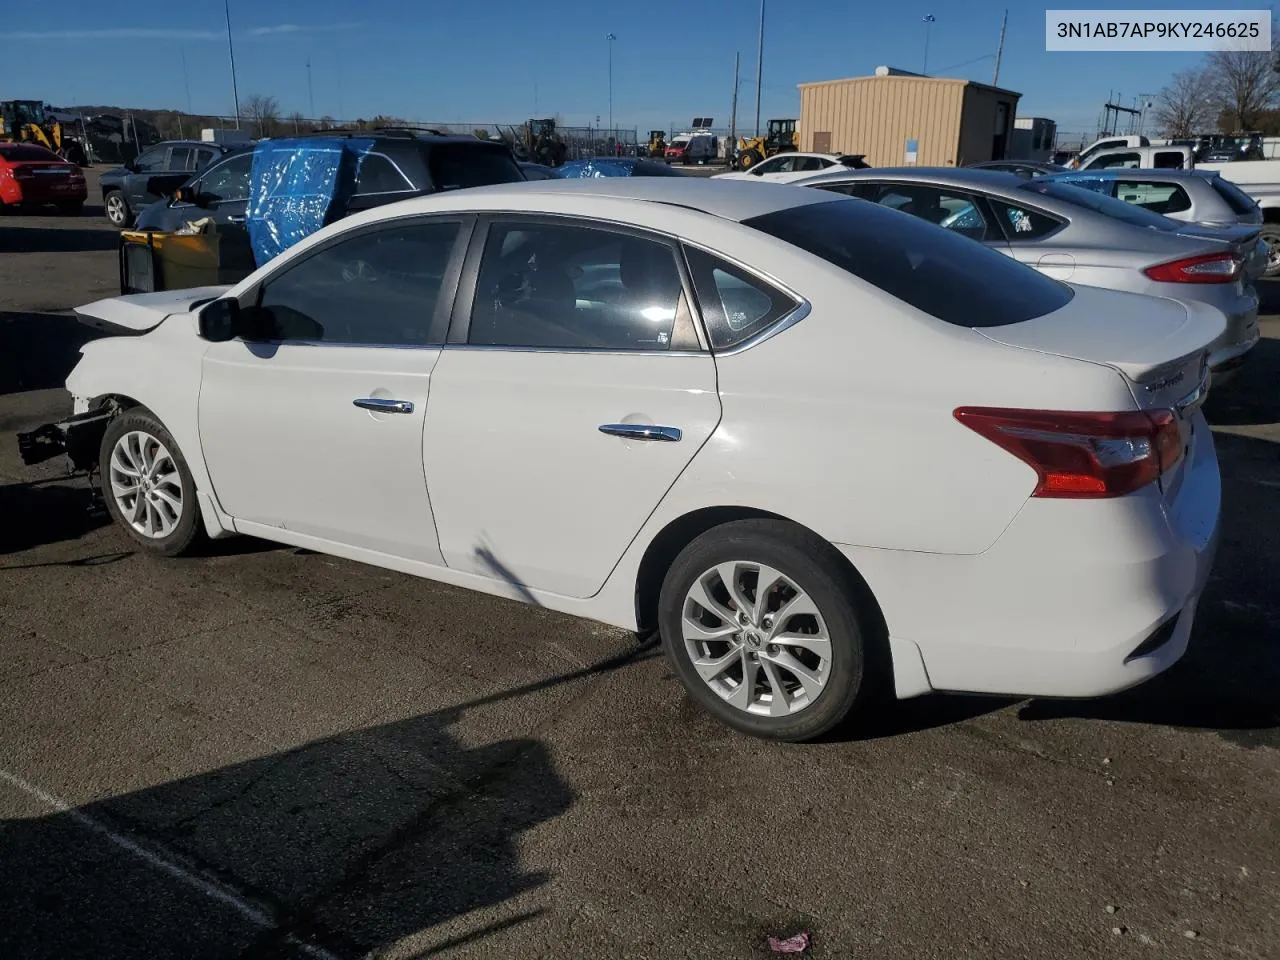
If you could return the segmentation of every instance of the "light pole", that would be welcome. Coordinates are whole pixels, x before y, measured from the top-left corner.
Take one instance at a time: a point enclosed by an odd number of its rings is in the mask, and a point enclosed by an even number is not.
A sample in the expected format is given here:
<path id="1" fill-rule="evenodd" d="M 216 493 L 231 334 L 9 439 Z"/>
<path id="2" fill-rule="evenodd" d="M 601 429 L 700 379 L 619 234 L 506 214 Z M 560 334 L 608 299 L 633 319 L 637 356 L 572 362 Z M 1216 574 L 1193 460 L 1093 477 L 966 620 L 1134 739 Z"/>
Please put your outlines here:
<path id="1" fill-rule="evenodd" d="M 236 130 L 240 130 L 240 112 L 234 60 L 234 50 L 232 40 L 232 34 L 229 10 L 229 0 L 224 0 L 224 6 L 226 18 L 228 43 L 235 115 Z"/>
<path id="2" fill-rule="evenodd" d="M 922 74 L 927 76 L 928 50 L 931 27 L 936 19 L 933 15 L 927 15 L 922 19 L 926 26 Z"/>
<path id="3" fill-rule="evenodd" d="M 606 38 L 608 50 L 608 118 L 611 135 L 613 135 L 612 92 L 612 46 L 617 37 L 612 33 L 607 33 Z"/>
<path id="4" fill-rule="evenodd" d="M 761 0 L 760 13 L 756 84 L 755 136 L 760 137 L 760 115 L 763 51 L 765 14 L 765 0 Z"/>

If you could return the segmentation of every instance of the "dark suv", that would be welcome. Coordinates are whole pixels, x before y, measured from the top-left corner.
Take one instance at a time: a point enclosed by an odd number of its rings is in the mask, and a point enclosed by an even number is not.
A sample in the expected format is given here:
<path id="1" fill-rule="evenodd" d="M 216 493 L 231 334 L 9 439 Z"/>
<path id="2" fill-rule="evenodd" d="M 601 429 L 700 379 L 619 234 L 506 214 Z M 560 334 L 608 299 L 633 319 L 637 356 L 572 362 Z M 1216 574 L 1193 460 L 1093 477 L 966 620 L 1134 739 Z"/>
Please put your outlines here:
<path id="1" fill-rule="evenodd" d="M 385 129 L 371 132 L 329 133 L 281 141 L 261 140 L 259 150 L 289 148 L 288 144 L 341 139 L 371 141 L 361 154 L 349 195 L 328 217 L 329 221 L 363 210 L 440 191 L 527 180 L 506 143 L 405 129 Z M 218 250 L 216 274 L 199 282 L 214 284 L 235 283 L 257 266 L 250 249 L 248 221 L 255 149 L 230 154 L 189 179 L 165 202 L 152 205 L 139 215 L 134 234 L 123 234 L 121 253 L 121 293 L 157 291 L 177 286 L 198 285 L 189 273 L 166 278 L 163 257 L 156 258 L 157 236 L 172 234 L 186 223 L 207 218 L 215 223 Z"/>
<path id="2" fill-rule="evenodd" d="M 165 191 L 175 188 L 194 173 L 198 172 L 229 153 L 246 149 L 252 144 L 230 145 L 200 141 L 168 141 L 151 147 L 123 165 L 104 172 L 99 180 L 106 216 L 117 227 L 127 227 L 141 211 L 163 199 Z"/>

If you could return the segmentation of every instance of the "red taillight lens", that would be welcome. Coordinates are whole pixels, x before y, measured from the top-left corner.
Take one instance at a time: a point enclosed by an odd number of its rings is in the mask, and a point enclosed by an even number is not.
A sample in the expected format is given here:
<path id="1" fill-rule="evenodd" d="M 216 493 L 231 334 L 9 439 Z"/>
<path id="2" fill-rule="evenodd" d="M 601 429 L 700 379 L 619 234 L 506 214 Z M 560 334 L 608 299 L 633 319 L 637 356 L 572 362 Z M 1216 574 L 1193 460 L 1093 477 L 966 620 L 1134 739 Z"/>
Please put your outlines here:
<path id="1" fill-rule="evenodd" d="M 1170 410 L 1086 413 L 998 408 L 961 407 L 953 412 L 958 421 L 1030 465 L 1040 477 L 1032 496 L 1044 498 L 1103 498 L 1123 496 L 1150 484 L 1178 462 L 1184 451 L 1175 414 Z"/>
<path id="2" fill-rule="evenodd" d="M 1185 283 L 1226 283 L 1234 281 L 1242 266 L 1242 261 L 1229 254 L 1211 254 L 1182 259 L 1149 267 L 1144 272 L 1150 279 L 1160 282 Z"/>

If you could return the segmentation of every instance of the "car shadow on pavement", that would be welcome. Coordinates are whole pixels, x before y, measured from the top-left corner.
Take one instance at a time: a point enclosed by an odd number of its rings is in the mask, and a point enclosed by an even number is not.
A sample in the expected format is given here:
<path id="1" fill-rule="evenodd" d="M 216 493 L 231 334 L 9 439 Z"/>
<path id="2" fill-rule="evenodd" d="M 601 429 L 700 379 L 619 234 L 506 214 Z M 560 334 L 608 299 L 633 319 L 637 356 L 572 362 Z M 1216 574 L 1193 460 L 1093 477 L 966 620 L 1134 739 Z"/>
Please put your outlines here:
<path id="1" fill-rule="evenodd" d="M 1280 749 L 1280 589 L 1280 528 L 1269 520 L 1280 507 L 1280 444 L 1252 437 L 1218 432 L 1215 437 L 1223 478 L 1221 538 L 1214 569 L 1199 604 L 1187 654 L 1167 672 L 1131 690 L 1103 699 L 1082 701 L 1032 700 L 1019 710 L 1021 719 L 1030 720 L 1074 717 L 1211 730 L 1236 743 L 1247 746 L 1268 745 Z"/>
<path id="2" fill-rule="evenodd" d="M 406 937 L 544 885 L 552 874 L 521 868 L 518 839 L 522 833 L 569 810 L 577 798 L 539 739 L 514 738 L 468 748 L 450 730 L 467 711 L 628 666 L 649 655 L 639 650 L 602 663 L 412 719 L 346 732 L 281 752 L 59 812 L 0 822 L 0 897 L 9 921 L 0 926 L 0 956 L 32 960 L 223 957 L 361 957 Z M 479 938 L 536 916 L 537 912 L 507 910 L 439 933 L 451 945 Z M 46 808 L 58 801 L 14 772 L 0 771 L 0 789 L 15 788 Z"/>
<path id="3" fill-rule="evenodd" d="M 74 315 L 54 313 L 0 311 L 0 395 L 21 392 L 63 387 L 67 376 L 76 364 L 80 348 L 86 343 L 104 335 L 80 322 Z"/>
<path id="4" fill-rule="evenodd" d="M 1280 423 L 1280 340 L 1265 337 L 1259 341 L 1250 353 L 1234 379 L 1219 387 L 1212 387 L 1204 408 L 1205 415 L 1211 424 L 1218 426 L 1238 426 Z"/>
<path id="5" fill-rule="evenodd" d="M 83 482 L 76 485 L 55 481 L 35 481 L 23 483 L 0 485 L 0 549 L 0 556 L 62 541 L 75 540 L 110 522 L 106 512 L 95 508 L 93 493 Z"/>
<path id="6" fill-rule="evenodd" d="M 0 253 L 67 253 L 118 250 L 120 243 L 119 233 L 112 229 L 79 227 L 71 226 L 60 228 L 32 227 L 16 225 L 10 221 L 0 220 Z M 82 218 L 66 217 L 69 224 Z"/>

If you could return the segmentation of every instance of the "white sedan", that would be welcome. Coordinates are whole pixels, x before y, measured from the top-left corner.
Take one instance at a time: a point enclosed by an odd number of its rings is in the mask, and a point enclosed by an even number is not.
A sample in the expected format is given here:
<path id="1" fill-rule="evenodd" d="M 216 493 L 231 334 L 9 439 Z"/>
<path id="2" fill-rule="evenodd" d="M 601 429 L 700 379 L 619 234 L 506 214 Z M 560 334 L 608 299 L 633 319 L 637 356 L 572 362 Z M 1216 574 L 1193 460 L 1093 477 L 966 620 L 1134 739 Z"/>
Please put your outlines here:
<path id="1" fill-rule="evenodd" d="M 859 169 L 868 167 L 860 156 L 850 156 L 835 154 L 800 152 L 783 152 L 763 161 L 743 171 L 734 171 L 715 175 L 710 179 L 735 179 L 751 181 L 768 181 L 784 183 L 799 180 L 822 173 L 828 173 L 844 169 Z"/>
<path id="2" fill-rule="evenodd" d="M 1221 485 L 1211 435 L 1199 410 L 1207 346 L 1222 330 L 1221 314 L 1189 304 L 1067 285 L 917 218 L 826 191 L 681 179 L 620 178 L 514 184 L 408 200 L 347 218 L 306 239 L 234 287 L 117 297 L 79 311 L 131 332 L 90 342 L 67 382 L 78 414 L 21 439 L 25 452 L 58 434 L 79 467 L 98 467 L 109 512 L 141 549 L 168 556 L 189 551 L 202 536 L 255 535 L 661 636 L 674 669 L 698 704 L 742 732 L 790 741 L 818 736 L 875 690 L 911 697 L 938 690 L 1045 696 L 1096 696 L 1132 686 L 1164 670 L 1182 655 L 1216 546 Z"/>

